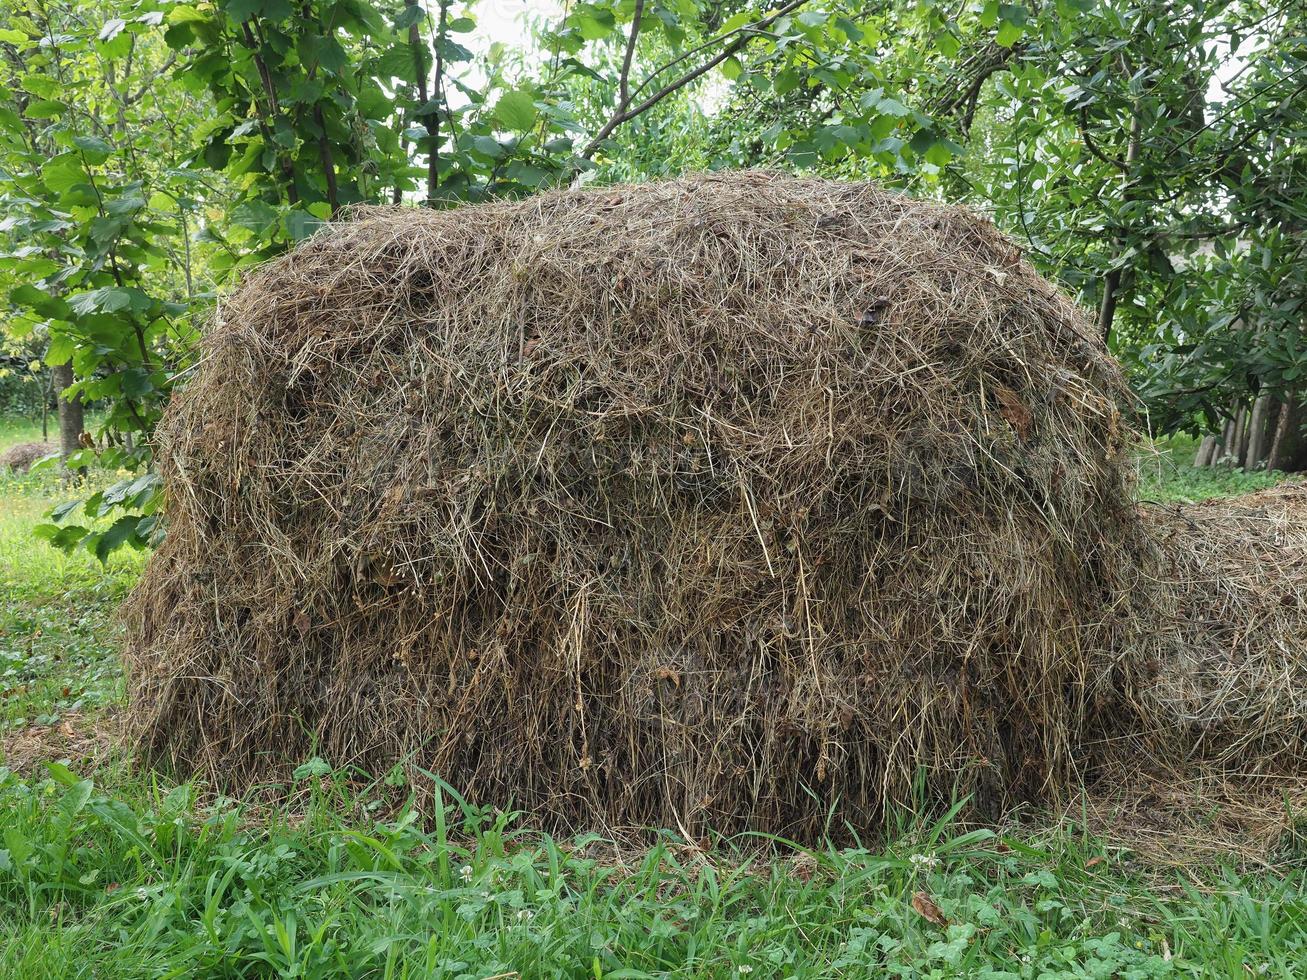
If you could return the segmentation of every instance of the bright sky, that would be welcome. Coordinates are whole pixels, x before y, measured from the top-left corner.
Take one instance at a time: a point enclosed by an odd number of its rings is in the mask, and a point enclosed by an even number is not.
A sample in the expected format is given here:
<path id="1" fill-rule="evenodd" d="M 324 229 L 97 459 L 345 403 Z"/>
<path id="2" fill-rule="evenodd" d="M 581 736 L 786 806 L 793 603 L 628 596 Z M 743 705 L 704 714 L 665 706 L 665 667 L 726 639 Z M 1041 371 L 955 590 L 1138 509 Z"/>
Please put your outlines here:
<path id="1" fill-rule="evenodd" d="M 551 20 L 560 15 L 561 3 L 550 0 L 481 0 L 470 6 L 470 11 L 477 22 L 477 29 L 470 35 L 478 44 L 468 46 L 478 50 L 483 50 L 496 40 L 510 46 L 523 47 L 531 37 L 527 24 L 532 20 Z"/>

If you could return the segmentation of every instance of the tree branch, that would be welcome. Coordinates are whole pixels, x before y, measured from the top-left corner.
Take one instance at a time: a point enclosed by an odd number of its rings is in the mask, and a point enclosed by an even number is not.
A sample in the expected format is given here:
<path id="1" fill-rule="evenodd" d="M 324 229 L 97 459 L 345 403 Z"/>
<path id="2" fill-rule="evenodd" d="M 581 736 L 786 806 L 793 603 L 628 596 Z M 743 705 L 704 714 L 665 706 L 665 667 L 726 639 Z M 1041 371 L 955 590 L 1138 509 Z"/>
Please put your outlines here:
<path id="1" fill-rule="evenodd" d="M 786 5 L 767 17 L 737 29 L 738 37 L 714 57 L 670 82 L 633 107 L 628 108 L 619 104 L 618 108 L 578 156 L 582 159 L 589 159 L 603 142 L 620 126 L 648 110 L 673 93 L 694 81 L 745 47 L 756 34 L 765 30 L 778 20 L 802 6 L 808 0 L 791 0 Z M 666 70 L 673 62 L 654 71 L 636 91 L 643 89 L 651 79 Z"/>
<path id="2" fill-rule="evenodd" d="M 627 43 L 620 74 L 618 111 L 624 111 L 630 103 L 629 76 L 637 41 L 641 28 L 641 24 L 644 8 L 644 0 L 636 0 L 630 34 Z"/>
<path id="3" fill-rule="evenodd" d="M 271 122 L 280 112 L 274 84 L 267 66 L 259 52 L 259 44 L 249 26 L 249 21 L 241 22 L 242 40 L 251 53 L 266 95 L 268 105 L 266 111 L 253 91 L 250 95 L 266 146 L 275 147 Z M 290 204 L 298 204 L 299 197 L 295 183 L 294 164 L 282 149 L 277 149 L 277 158 L 287 185 L 287 198 Z"/>
<path id="4" fill-rule="evenodd" d="M 1079 123 L 1078 128 L 1085 146 L 1093 156 L 1117 170 L 1125 172 L 1127 168 L 1125 161 L 1106 155 L 1098 146 L 1090 134 L 1088 124 L 1087 112 L 1086 108 L 1082 107 L 1079 114 Z"/>

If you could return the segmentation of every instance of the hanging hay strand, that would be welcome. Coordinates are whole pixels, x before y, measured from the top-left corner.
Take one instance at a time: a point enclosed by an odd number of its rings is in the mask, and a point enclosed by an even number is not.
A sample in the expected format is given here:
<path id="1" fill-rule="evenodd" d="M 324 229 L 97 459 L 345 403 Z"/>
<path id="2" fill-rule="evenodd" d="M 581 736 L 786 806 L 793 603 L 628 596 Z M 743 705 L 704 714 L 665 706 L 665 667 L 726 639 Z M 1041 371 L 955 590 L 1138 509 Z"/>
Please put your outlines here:
<path id="1" fill-rule="evenodd" d="M 368 208 L 262 269 L 220 310 L 197 375 L 171 406 L 158 434 L 170 529 L 130 606 L 132 723 L 146 757 L 237 784 L 276 776 L 309 750 L 378 775 L 398 763 L 439 773 L 475 801 L 524 809 L 545 827 L 679 826 L 820 836 L 830 813 L 856 827 L 875 826 L 887 804 L 970 793 L 978 813 L 1055 796 L 1075 784 L 1081 744 L 1126 709 L 1120 691 L 1147 684 L 1118 638 L 1144 603 L 1154 546 L 1134 508 L 1121 419 L 1122 375 L 1078 312 L 987 223 L 962 210 L 909 200 L 871 186 L 746 173 L 552 195 L 443 212 Z"/>

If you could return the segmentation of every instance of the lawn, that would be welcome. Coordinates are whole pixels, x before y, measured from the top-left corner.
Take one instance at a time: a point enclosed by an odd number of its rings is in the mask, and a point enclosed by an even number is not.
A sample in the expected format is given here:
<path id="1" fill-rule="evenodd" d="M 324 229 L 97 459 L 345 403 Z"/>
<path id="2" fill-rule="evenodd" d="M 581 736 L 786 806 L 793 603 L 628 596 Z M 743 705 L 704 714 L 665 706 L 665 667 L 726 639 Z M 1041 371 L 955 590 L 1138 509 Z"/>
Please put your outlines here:
<path id="1" fill-rule="evenodd" d="M 665 831 L 650 848 L 593 837 L 557 841 L 532 830 L 530 819 L 469 808 L 445 783 L 433 782 L 444 804 L 421 816 L 405 803 L 408 787 L 332 770 L 320 759 L 305 759 L 292 785 L 240 801 L 132 768 L 111 741 L 123 696 L 113 612 L 140 570 L 141 554 L 115 555 L 105 567 L 86 553 L 63 555 L 29 534 L 48 508 L 69 494 L 52 473 L 0 478 L 0 746 L 0 976 L 7 977 L 733 977 L 1152 977 L 1156 976 L 1287 977 L 1307 974 L 1307 890 L 1301 845 L 1282 847 L 1270 863 L 1250 864 L 1230 856 L 1181 867 L 1165 866 L 1091 835 L 1077 818 L 1050 825 L 1031 819 L 1003 830 L 967 828 L 946 814 L 904 816 L 887 836 L 857 849 L 803 851 L 749 839 L 718 841 L 708 851 Z M 1265 486 L 1273 477 L 1191 470 L 1179 444 L 1144 465 L 1143 494 L 1157 500 L 1190 499 Z M 0 448 L 32 434 L 32 426 L 0 425 Z"/>

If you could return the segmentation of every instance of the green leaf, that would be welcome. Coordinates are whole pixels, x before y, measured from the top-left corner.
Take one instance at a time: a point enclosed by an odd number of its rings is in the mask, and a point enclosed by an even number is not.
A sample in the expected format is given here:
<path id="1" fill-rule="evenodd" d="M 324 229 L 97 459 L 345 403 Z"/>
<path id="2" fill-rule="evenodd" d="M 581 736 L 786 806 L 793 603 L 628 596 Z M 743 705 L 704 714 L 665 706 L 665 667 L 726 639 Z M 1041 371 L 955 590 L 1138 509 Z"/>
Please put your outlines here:
<path id="1" fill-rule="evenodd" d="M 93 791 L 93 782 L 89 779 L 81 779 L 72 785 L 60 801 L 60 805 L 64 812 L 70 815 L 75 815 L 81 811 L 89 800 Z"/>
<path id="2" fill-rule="evenodd" d="M 69 306 L 61 299 L 30 283 L 24 283 L 11 291 L 9 295 L 10 302 L 14 305 L 31 309 L 40 316 L 54 319 L 67 320 L 70 315 Z"/>
<path id="3" fill-rule="evenodd" d="M 582 38 L 586 40 L 599 40 L 605 38 L 616 29 L 616 20 L 613 11 L 589 5 L 584 5 L 574 14 L 572 19 Z"/>
<path id="4" fill-rule="evenodd" d="M 238 23 L 242 23 L 261 10 L 263 4 L 262 0 L 229 0 L 223 6 L 228 17 Z"/>
<path id="5" fill-rule="evenodd" d="M 396 30 L 401 32 L 418 23 L 424 19 L 425 15 L 424 9 L 420 5 L 416 5 L 407 6 L 398 14 L 393 23 Z"/>
<path id="6" fill-rule="evenodd" d="M 79 500 L 72 500 L 61 504 L 53 508 L 50 513 L 51 520 L 57 524 L 63 521 L 68 515 L 82 506 L 83 501 Z"/>
<path id="7" fill-rule="evenodd" d="M 52 524 L 40 524 L 33 529 L 33 534 L 39 538 L 46 540 L 50 545 L 64 551 L 70 551 L 84 541 L 88 534 L 88 529 L 79 525 L 71 525 L 64 527 Z"/>
<path id="8" fill-rule="evenodd" d="M 329 775 L 332 771 L 331 766 L 322 758 L 315 756 L 295 769 L 292 773 L 292 781 L 299 782 L 317 776 Z"/>
<path id="9" fill-rule="evenodd" d="M 1006 4 L 1000 3 L 998 7 L 998 16 L 1000 20 L 1012 23 L 1023 27 L 1028 23 L 1029 11 L 1024 5 L 1016 4 Z"/>
<path id="10" fill-rule="evenodd" d="M 1021 38 L 1024 33 L 1024 28 L 1010 21 L 1003 21 L 1000 25 L 995 40 L 998 45 L 1005 47 L 1011 47 Z"/>
<path id="11" fill-rule="evenodd" d="M 518 90 L 505 93 L 495 105 L 494 114 L 497 120 L 507 129 L 515 131 L 524 131 L 529 129 L 535 121 L 537 113 L 533 97 L 525 91 Z"/>
<path id="12" fill-rule="evenodd" d="M 68 301 L 69 306 L 76 315 L 85 316 L 97 313 L 114 313 L 128 308 L 132 305 L 133 297 L 129 290 L 115 287 L 101 287 L 90 291 L 71 296 Z"/>
<path id="13" fill-rule="evenodd" d="M 113 152 L 113 147 L 105 140 L 92 136 L 75 136 L 73 139 L 74 145 L 80 149 L 91 164 L 102 164 Z"/>
<path id="14" fill-rule="evenodd" d="M 99 41 L 106 42 L 113 40 L 123 31 L 126 26 L 126 21 L 120 18 L 112 18 L 104 23 L 98 35 Z"/>
<path id="15" fill-rule="evenodd" d="M 123 395 L 129 398 L 138 399 L 150 393 L 155 389 L 150 372 L 141 367 L 132 367 L 122 372 L 121 383 Z"/>
<path id="16" fill-rule="evenodd" d="M 67 107 L 62 102 L 55 100 L 38 100 L 28 104 L 24 113 L 28 118 L 37 119 L 50 119 L 57 118 L 65 112 Z"/>
<path id="17" fill-rule="evenodd" d="M 495 160 L 502 159 L 506 154 L 506 149 L 493 137 L 483 135 L 474 137 L 471 142 L 472 149 L 476 152 Z"/>
<path id="18" fill-rule="evenodd" d="M 288 213 L 286 217 L 286 230 L 292 240 L 297 242 L 307 239 L 322 227 L 323 222 L 306 211 L 297 209 Z"/>
<path id="19" fill-rule="evenodd" d="M 44 360 L 47 365 L 56 366 L 68 363 L 76 351 L 76 344 L 73 339 L 65 335 L 60 334 L 51 338 Z"/>
<path id="20" fill-rule="evenodd" d="M 112 526 L 99 537 L 94 546 L 94 553 L 101 562 L 105 562 L 111 553 L 134 538 L 138 522 L 142 519 L 137 515 L 129 515 L 118 518 Z"/>
<path id="21" fill-rule="evenodd" d="M 70 788 L 77 785 L 82 780 L 68 768 L 67 764 L 51 761 L 44 764 L 54 780 L 64 786 Z"/>
<path id="22" fill-rule="evenodd" d="M 509 179 L 533 189 L 538 187 L 548 179 L 548 173 L 540 168 L 518 161 L 514 161 L 506 169 L 506 174 Z"/>

